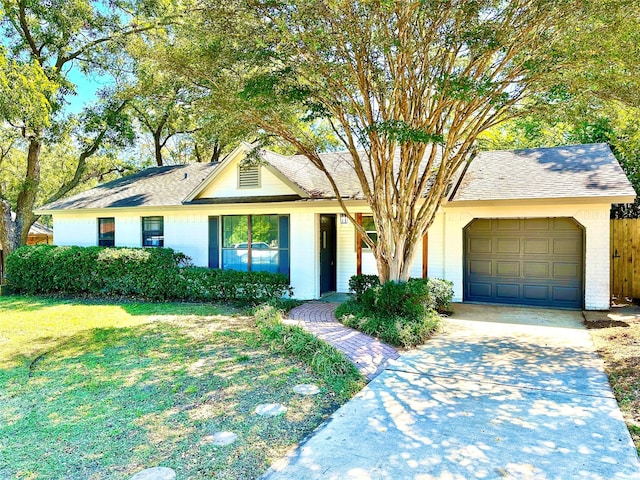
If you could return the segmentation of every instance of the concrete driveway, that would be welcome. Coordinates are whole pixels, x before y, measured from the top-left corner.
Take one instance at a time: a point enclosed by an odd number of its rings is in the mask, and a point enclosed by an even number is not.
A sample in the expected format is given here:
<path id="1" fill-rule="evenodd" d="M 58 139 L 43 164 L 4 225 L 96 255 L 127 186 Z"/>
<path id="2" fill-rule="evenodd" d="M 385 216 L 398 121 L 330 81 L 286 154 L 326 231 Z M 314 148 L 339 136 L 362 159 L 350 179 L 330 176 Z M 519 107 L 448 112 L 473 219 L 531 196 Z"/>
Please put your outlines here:
<path id="1" fill-rule="evenodd" d="M 455 304 L 456 313 L 446 323 L 444 330 L 424 346 L 403 355 L 339 410 L 288 457 L 277 462 L 263 478 L 270 479 L 561 479 L 640 479 L 640 465 L 636 452 L 587 331 L 582 326 L 581 312 Z"/>

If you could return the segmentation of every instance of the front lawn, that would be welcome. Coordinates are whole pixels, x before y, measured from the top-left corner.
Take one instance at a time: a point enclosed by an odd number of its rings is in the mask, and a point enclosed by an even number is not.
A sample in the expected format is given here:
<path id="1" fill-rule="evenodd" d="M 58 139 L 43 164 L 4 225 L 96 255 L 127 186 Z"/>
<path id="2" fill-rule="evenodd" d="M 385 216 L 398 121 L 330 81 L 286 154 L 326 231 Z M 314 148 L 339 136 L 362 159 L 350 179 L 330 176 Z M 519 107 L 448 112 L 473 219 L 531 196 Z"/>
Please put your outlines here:
<path id="1" fill-rule="evenodd" d="M 630 304 L 613 306 L 609 315 L 605 312 L 585 312 L 586 319 L 585 323 L 591 334 L 593 341 L 604 360 L 607 375 L 634 442 L 640 456 L 640 306 Z"/>
<path id="2" fill-rule="evenodd" d="M 289 447 L 302 439 L 338 407 L 341 398 L 299 361 L 268 349 L 259 335 L 253 318 L 233 309 L 203 305 L 130 303 L 121 305 L 22 297 L 0 297 L 0 478 L 41 479 L 126 479 L 143 468 L 160 465 L 176 469 L 179 478 L 252 479 L 259 475 Z M 284 415 L 268 418 L 253 413 L 260 403 L 283 403 L 288 409 Z M 237 433 L 237 441 L 227 446 L 215 446 L 210 437 L 221 430 Z M 318 396 L 303 396 L 293 393 L 293 385 L 313 382 L 322 388 Z"/>

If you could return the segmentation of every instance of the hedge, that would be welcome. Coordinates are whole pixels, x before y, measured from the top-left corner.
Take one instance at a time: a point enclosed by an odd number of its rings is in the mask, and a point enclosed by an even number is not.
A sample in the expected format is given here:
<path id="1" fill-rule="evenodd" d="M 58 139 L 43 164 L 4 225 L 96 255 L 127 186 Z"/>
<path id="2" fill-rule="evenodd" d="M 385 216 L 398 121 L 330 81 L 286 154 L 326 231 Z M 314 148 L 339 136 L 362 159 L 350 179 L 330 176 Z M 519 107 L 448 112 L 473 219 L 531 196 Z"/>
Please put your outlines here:
<path id="1" fill-rule="evenodd" d="M 255 303 L 277 299 L 293 293 L 286 276 L 264 272 L 243 272 L 192 267 L 184 267 L 190 262 L 188 257 L 169 248 L 115 248 L 38 245 L 19 248 L 7 258 L 7 281 L 13 293 L 67 295 L 71 296 L 84 295 L 103 297 L 123 297 L 159 301 L 173 300 L 204 301 L 229 301 Z"/>
<path id="2" fill-rule="evenodd" d="M 440 317 L 437 312 L 448 311 L 453 294 L 452 283 L 444 280 L 434 279 L 411 279 L 406 282 L 387 282 L 381 286 L 377 277 L 369 275 L 356 275 L 349 280 L 350 290 L 355 294 L 353 299 L 340 305 L 335 312 L 338 319 L 344 324 L 379 338 L 393 345 L 408 348 L 423 344 L 440 326 Z"/>

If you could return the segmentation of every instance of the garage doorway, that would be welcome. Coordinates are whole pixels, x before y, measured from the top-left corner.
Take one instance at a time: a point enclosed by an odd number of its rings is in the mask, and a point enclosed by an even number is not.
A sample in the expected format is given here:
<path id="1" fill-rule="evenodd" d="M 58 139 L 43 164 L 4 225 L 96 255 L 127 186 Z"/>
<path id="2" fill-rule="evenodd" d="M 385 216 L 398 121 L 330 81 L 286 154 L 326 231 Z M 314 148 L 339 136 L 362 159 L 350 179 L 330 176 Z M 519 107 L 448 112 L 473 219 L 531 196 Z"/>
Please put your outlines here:
<path id="1" fill-rule="evenodd" d="M 464 301 L 481 302 L 579 309 L 583 308 L 584 298 L 584 230 L 573 218 L 556 217 L 552 218 L 535 218 L 501 219 L 482 218 L 474 219 L 464 230 Z"/>

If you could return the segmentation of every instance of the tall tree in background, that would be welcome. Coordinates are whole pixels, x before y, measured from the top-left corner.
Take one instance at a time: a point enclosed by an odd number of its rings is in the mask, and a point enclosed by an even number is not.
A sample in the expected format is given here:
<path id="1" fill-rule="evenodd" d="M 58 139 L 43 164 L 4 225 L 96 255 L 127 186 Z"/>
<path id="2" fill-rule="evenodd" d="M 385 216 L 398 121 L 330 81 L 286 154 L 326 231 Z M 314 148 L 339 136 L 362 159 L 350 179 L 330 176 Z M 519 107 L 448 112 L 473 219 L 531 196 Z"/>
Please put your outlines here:
<path id="1" fill-rule="evenodd" d="M 152 36 L 140 34 L 127 43 L 127 54 L 131 61 L 132 70 L 117 95 L 128 102 L 128 108 L 137 120 L 142 137 L 149 135 L 154 163 L 160 167 L 166 163 L 215 162 L 220 160 L 222 152 L 255 133 L 255 126 L 248 124 L 224 100 L 226 96 L 210 97 L 209 90 L 201 87 L 187 75 L 183 75 L 183 66 L 189 65 L 193 41 L 188 33 L 181 37 L 174 34 L 179 25 L 175 25 L 171 28 Z M 188 32 L 190 23 L 182 27 Z"/>
<path id="2" fill-rule="evenodd" d="M 237 58 L 244 85 L 235 108 L 265 131 L 285 139 L 326 175 L 340 204 L 374 254 L 382 281 L 407 279 L 422 235 L 428 230 L 457 170 L 474 156 L 476 137 L 508 116 L 521 114 L 515 107 L 548 87 L 549 77 L 560 67 L 554 57 L 561 31 L 570 27 L 583 2 L 570 0 L 456 1 L 403 0 L 268 1 L 238 2 L 221 10 L 217 3 L 211 3 L 198 32 L 203 52 L 195 56 L 189 72 L 201 86 L 208 85 L 214 97 L 223 94 L 217 68 L 223 39 L 242 54 Z M 375 243 L 356 222 L 312 137 L 294 121 L 303 114 L 309 121 L 325 118 L 350 154 L 350 164 L 373 215 L 379 239 Z M 237 20 L 223 22 L 218 37 L 213 33 L 221 18 Z"/>
<path id="3" fill-rule="evenodd" d="M 26 241 L 28 231 L 34 220 L 33 209 L 41 181 L 41 153 L 44 143 L 54 142 L 63 118 L 62 110 L 68 96 L 75 93 L 75 86 L 69 78 L 75 68 L 88 74 L 104 72 L 114 65 L 113 61 L 128 36 L 155 29 L 160 21 L 154 12 L 171 13 L 169 6 L 157 1 L 150 2 L 122 1 L 116 2 L 83 0 L 42 2 L 27 0 L 3 0 L 0 29 L 5 38 L 4 61 L 12 78 L 2 84 L 0 116 L 2 130 L 12 129 L 26 145 L 25 169 L 14 202 L 10 200 L 0 191 L 0 243 L 7 254 Z M 84 115 L 85 124 L 81 128 L 80 149 L 74 174 L 51 195 L 50 199 L 59 198 L 73 190 L 86 172 L 87 159 L 98 151 L 102 142 L 123 125 L 123 103 L 106 101 L 100 108 L 87 111 Z M 6 98 L 21 85 L 26 88 L 13 93 L 21 96 L 20 101 L 28 108 L 24 111 L 8 108 Z M 11 72 L 31 69 L 32 76 L 25 74 L 22 84 L 15 82 L 16 74 Z M 12 208 L 15 212 L 15 221 L 11 214 Z"/>

